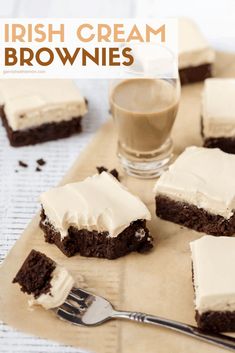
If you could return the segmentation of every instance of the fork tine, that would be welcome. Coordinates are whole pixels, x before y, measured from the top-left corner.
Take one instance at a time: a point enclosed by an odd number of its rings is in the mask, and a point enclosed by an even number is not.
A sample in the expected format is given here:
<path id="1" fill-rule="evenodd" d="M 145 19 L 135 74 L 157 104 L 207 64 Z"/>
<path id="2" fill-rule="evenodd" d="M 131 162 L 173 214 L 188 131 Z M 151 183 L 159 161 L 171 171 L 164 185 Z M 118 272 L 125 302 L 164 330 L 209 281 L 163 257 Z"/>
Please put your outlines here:
<path id="1" fill-rule="evenodd" d="M 79 309 L 83 310 L 88 308 L 91 303 L 95 300 L 95 296 L 87 292 L 77 288 L 73 288 L 70 292 L 67 298 L 67 301 L 71 301 L 70 300 L 76 303 L 79 307 Z"/>
<path id="2" fill-rule="evenodd" d="M 73 287 L 71 291 L 70 290 L 70 294 L 74 294 L 72 295 L 77 296 L 81 299 L 81 298 L 85 299 L 90 296 L 94 296 L 92 294 L 82 289 Z"/>
<path id="3" fill-rule="evenodd" d="M 71 300 L 71 301 L 75 302 L 78 307 L 82 310 L 86 309 L 88 308 L 88 304 L 85 299 L 81 299 L 81 298 L 71 293 L 70 292 L 67 298 L 67 301 Z"/>
<path id="4" fill-rule="evenodd" d="M 76 307 L 67 301 L 65 301 L 62 305 L 61 307 L 64 309 L 65 309 L 71 312 L 72 314 L 77 315 L 81 314 L 81 313 L 78 307 Z"/>
<path id="5" fill-rule="evenodd" d="M 81 319 L 77 316 L 65 310 L 61 307 L 59 307 L 57 311 L 57 315 L 64 320 L 68 321 L 73 324 L 80 325 L 82 325 L 82 323 Z"/>
<path id="6" fill-rule="evenodd" d="M 100 324 L 105 321 L 109 320 L 111 316 L 110 315 L 113 311 L 111 304 L 105 299 L 96 295 L 90 293 L 79 288 L 72 288 L 67 297 L 64 303 L 59 307 L 55 311 L 60 318 L 73 324 L 83 326 L 95 326 Z M 95 316 L 96 310 L 99 315 L 96 315 Z M 92 318 L 94 314 L 94 320 Z"/>

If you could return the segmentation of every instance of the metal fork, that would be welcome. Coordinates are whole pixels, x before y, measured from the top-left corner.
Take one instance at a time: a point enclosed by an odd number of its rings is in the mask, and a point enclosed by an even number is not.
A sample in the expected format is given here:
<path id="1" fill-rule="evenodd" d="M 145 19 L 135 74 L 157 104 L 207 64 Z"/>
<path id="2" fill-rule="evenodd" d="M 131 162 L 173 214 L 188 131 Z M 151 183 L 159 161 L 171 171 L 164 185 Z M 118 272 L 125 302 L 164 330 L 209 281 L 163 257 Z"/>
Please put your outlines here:
<path id="1" fill-rule="evenodd" d="M 235 338 L 219 334 L 214 334 L 203 332 L 198 328 L 193 326 L 163 318 L 138 312 L 119 311 L 115 310 L 110 302 L 102 297 L 90 293 L 83 289 L 73 288 L 70 292 L 65 302 L 59 307 L 54 310 L 60 318 L 76 325 L 85 326 L 96 326 L 112 319 L 124 319 L 131 320 L 143 323 L 151 324 L 167 328 L 201 340 L 221 347 L 226 348 L 235 352 Z"/>

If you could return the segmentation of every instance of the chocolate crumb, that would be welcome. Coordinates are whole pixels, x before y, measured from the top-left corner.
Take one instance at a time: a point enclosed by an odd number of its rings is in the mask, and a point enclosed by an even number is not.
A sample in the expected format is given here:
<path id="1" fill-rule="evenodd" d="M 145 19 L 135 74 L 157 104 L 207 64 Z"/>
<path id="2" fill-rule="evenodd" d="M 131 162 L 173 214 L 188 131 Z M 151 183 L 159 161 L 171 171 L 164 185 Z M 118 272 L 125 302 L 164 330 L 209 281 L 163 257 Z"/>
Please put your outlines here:
<path id="1" fill-rule="evenodd" d="M 18 170 L 15 170 L 15 173 L 18 173 Z"/>
<path id="2" fill-rule="evenodd" d="M 46 161 L 42 158 L 41 158 L 36 161 L 38 165 L 42 166 L 46 164 Z"/>
<path id="3" fill-rule="evenodd" d="M 19 166 L 26 168 L 28 167 L 28 164 L 22 161 L 18 161 Z"/>
<path id="4" fill-rule="evenodd" d="M 110 172 L 110 174 L 111 174 L 119 181 L 120 181 L 119 178 L 119 174 L 117 170 L 116 169 L 112 169 Z"/>
<path id="5" fill-rule="evenodd" d="M 41 172 L 42 170 L 42 169 L 38 167 L 37 166 L 35 170 L 38 172 Z"/>
<path id="6" fill-rule="evenodd" d="M 106 167 L 102 166 L 98 167 L 96 167 L 97 170 L 100 175 L 102 172 L 108 172 L 112 175 L 119 181 L 120 181 L 119 176 L 119 174 L 117 170 L 115 169 L 113 169 L 109 171 Z"/>
<path id="7" fill-rule="evenodd" d="M 108 169 L 103 166 L 99 166 L 101 167 L 96 167 L 97 170 L 99 174 L 100 174 L 105 171 L 106 172 L 108 172 Z"/>

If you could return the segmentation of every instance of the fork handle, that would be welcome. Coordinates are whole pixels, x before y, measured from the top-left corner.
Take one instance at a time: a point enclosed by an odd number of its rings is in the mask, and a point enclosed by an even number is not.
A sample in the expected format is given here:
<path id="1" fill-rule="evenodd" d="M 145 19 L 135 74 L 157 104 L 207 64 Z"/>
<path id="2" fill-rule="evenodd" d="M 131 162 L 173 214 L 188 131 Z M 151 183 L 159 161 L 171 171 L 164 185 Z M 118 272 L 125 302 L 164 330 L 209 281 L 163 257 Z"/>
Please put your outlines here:
<path id="1" fill-rule="evenodd" d="M 215 345 L 225 348 L 229 349 L 235 352 L 235 338 L 227 336 L 220 334 L 213 334 L 202 332 L 199 328 L 189 325 L 175 321 L 163 318 L 142 313 L 138 312 L 114 311 L 112 317 L 115 318 L 126 319 L 143 323 L 155 325 L 167 328 L 184 334 Z"/>

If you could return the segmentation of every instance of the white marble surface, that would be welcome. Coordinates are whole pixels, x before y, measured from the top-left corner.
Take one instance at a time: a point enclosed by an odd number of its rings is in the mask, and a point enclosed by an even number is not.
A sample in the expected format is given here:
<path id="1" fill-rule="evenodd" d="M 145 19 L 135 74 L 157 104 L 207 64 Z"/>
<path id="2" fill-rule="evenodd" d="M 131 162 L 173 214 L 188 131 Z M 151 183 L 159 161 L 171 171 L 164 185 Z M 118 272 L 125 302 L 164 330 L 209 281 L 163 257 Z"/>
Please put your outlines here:
<path id="1" fill-rule="evenodd" d="M 38 207 L 37 198 L 42 191 L 58 183 L 58 182 L 75 159 L 85 147 L 95 132 L 108 115 L 107 82 L 102 80 L 80 80 L 78 84 L 82 92 L 89 99 L 89 112 L 84 121 L 84 130 L 83 134 L 63 141 L 51 142 L 41 145 L 16 149 L 10 147 L 6 138 L 4 129 L 0 125 L 0 264 L 7 253 L 35 213 Z M 208 0 L 198 0 L 194 2 L 186 0 L 125 0 L 39 0 L 0 0 L 0 17 L 7 17 L 133 17 L 135 14 L 140 17 L 157 16 L 170 16 L 183 15 L 195 18 L 212 44 L 219 49 L 235 51 L 235 0 L 216 1 Z M 46 352 L 61 353 L 79 352 L 79 350 L 67 347 L 26 335 L 16 331 L 0 322 L 0 353 L 42 353 Z M 43 157 L 47 162 L 41 173 L 35 173 L 36 159 Z M 29 168 L 23 169 L 18 166 L 18 160 L 22 160 L 29 164 Z"/>

